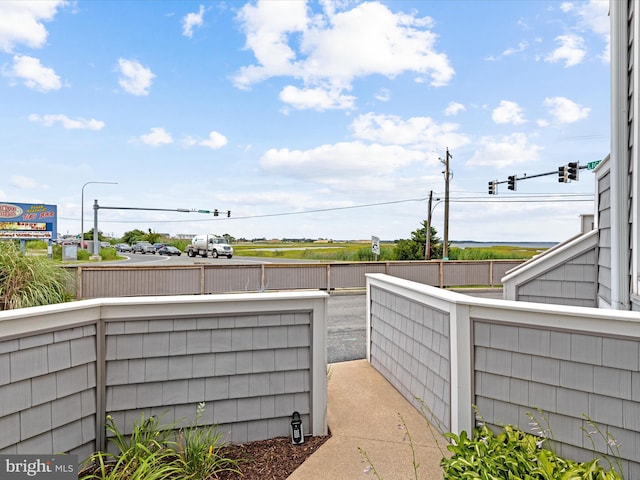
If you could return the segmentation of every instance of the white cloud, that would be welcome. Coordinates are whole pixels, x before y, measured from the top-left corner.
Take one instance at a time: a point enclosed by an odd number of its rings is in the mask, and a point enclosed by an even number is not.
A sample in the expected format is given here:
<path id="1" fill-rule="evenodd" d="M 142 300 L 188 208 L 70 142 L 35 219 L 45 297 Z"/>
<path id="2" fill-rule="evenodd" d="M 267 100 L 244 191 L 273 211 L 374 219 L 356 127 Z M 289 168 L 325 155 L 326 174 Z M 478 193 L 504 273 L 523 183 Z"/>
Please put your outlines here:
<path id="1" fill-rule="evenodd" d="M 467 166 L 489 166 L 501 168 L 508 166 L 530 162 L 534 162 L 538 160 L 541 147 L 530 143 L 526 135 L 522 133 L 515 133 L 510 135 L 498 138 L 490 136 L 480 138 L 479 143 L 480 147 L 466 163 Z"/>
<path id="2" fill-rule="evenodd" d="M 350 125 L 355 138 L 387 144 L 406 145 L 418 147 L 422 150 L 432 151 L 430 150 L 440 151 L 447 147 L 456 148 L 468 143 L 468 137 L 458 132 L 459 124 L 445 123 L 439 124 L 429 117 L 412 117 L 406 120 L 394 115 L 379 115 L 372 113 L 357 116 Z"/>
<path id="3" fill-rule="evenodd" d="M 313 16 L 304 2 L 288 2 L 258 1 L 255 5 L 249 4 L 243 7 L 238 17 L 246 34 L 246 48 L 253 51 L 257 64 L 242 67 L 233 80 L 238 88 L 247 88 L 253 84 L 274 76 L 286 76 L 299 79 L 305 87 L 287 91 L 288 95 L 280 94 L 283 101 L 293 100 L 296 108 L 317 108 L 329 99 L 335 100 L 332 108 L 351 108 L 352 101 L 341 101 L 347 98 L 339 92 L 351 89 L 352 81 L 356 78 L 379 74 L 392 78 L 403 73 L 415 73 L 421 81 L 428 75 L 432 86 L 443 86 L 449 82 L 454 73 L 447 56 L 435 49 L 436 35 L 427 29 L 433 25 L 429 17 L 419 18 L 412 14 L 394 13 L 379 2 L 364 2 L 349 10 L 337 11 L 347 3 L 321 2 L 324 11 Z M 329 92 L 322 101 L 300 102 L 300 92 L 312 92 L 316 98 L 318 89 Z"/>
<path id="4" fill-rule="evenodd" d="M 390 100 L 391 98 L 391 93 L 389 89 L 385 88 L 381 88 L 374 96 L 375 99 L 379 101 L 386 102 Z"/>
<path id="5" fill-rule="evenodd" d="M 517 47 L 515 47 L 509 48 L 503 51 L 502 55 L 504 56 L 508 56 L 513 55 L 517 53 L 519 53 L 527 49 L 528 47 L 528 42 L 524 41 L 520 41 L 522 42 L 519 42 Z"/>
<path id="6" fill-rule="evenodd" d="M 515 102 L 504 100 L 502 100 L 497 108 L 495 108 L 492 113 L 492 118 L 495 123 L 500 124 L 521 124 L 526 122 L 521 107 Z"/>
<path id="7" fill-rule="evenodd" d="M 610 29 L 609 6 L 609 0 L 590 0 L 590 1 L 582 3 L 572 10 L 576 12 L 579 17 L 579 28 L 591 31 L 603 38 L 605 45 L 599 57 L 607 64 L 610 60 Z"/>
<path id="8" fill-rule="evenodd" d="M 183 35 L 192 39 L 194 27 L 201 27 L 203 24 L 204 6 L 200 5 L 198 13 L 188 13 L 183 19 Z"/>
<path id="9" fill-rule="evenodd" d="M 549 112 L 558 123 L 573 123 L 588 117 L 590 110 L 590 108 L 582 106 L 564 97 L 554 97 L 544 99 L 544 104 L 548 109 Z"/>
<path id="10" fill-rule="evenodd" d="M 553 63 L 560 62 L 564 62 L 565 67 L 569 67 L 574 66 L 582 62 L 587 53 L 584 44 L 584 40 L 581 36 L 574 34 L 567 34 L 556 37 L 556 41 L 561 45 L 557 49 L 545 57 L 545 61 Z"/>
<path id="11" fill-rule="evenodd" d="M 170 133 L 163 128 L 159 127 L 151 128 L 149 133 L 140 136 L 138 140 L 147 145 L 154 146 L 168 145 L 173 143 L 173 139 Z"/>
<path id="12" fill-rule="evenodd" d="M 86 119 L 82 118 L 72 119 L 62 114 L 52 114 L 40 116 L 36 114 L 32 114 L 28 117 L 31 122 L 40 123 L 45 126 L 49 127 L 58 122 L 66 129 L 77 129 L 100 130 L 105 127 L 105 122 L 92 119 Z"/>
<path id="13" fill-rule="evenodd" d="M 46 92 L 60 89 L 62 85 L 59 77 L 52 68 L 46 67 L 41 64 L 39 59 L 24 55 L 17 55 L 13 57 L 13 65 L 9 68 L 3 68 L 3 75 L 9 78 L 21 80 L 27 87 L 37 91 Z"/>
<path id="14" fill-rule="evenodd" d="M 461 112 L 466 110 L 466 107 L 462 104 L 458 102 L 450 102 L 447 106 L 444 112 L 445 116 L 454 116 Z"/>
<path id="15" fill-rule="evenodd" d="M 198 140 L 191 137 L 186 137 L 184 143 L 186 147 L 196 146 L 200 146 L 207 147 L 213 149 L 218 149 L 224 147 L 228 142 L 227 138 L 223 135 L 216 131 L 211 131 L 207 140 Z"/>
<path id="16" fill-rule="evenodd" d="M 34 1 L 21 0 L 11 1 L 0 1 L 0 50 L 11 53 L 16 45 L 25 45 L 30 48 L 41 48 L 46 42 L 48 33 L 43 23 L 52 20 L 59 9 L 68 3 L 64 0 Z"/>
<path id="17" fill-rule="evenodd" d="M 40 184 L 34 179 L 30 177 L 28 177 L 21 175 L 12 175 L 10 178 L 10 184 L 15 187 L 22 189 L 48 189 L 49 187 L 48 185 Z"/>
<path id="18" fill-rule="evenodd" d="M 120 58 L 118 61 L 118 66 L 120 75 L 119 82 L 120 86 L 127 92 L 133 95 L 140 96 L 148 95 L 152 81 L 155 76 L 150 69 L 143 66 L 137 61 Z"/>
<path id="19" fill-rule="evenodd" d="M 342 94 L 340 90 L 335 89 L 327 90 L 320 88 L 308 88 L 300 89 L 294 86 L 288 85 L 280 93 L 279 97 L 281 101 L 299 110 L 308 109 L 312 109 L 318 111 L 323 111 L 333 109 L 354 109 L 355 97 Z"/>
<path id="20" fill-rule="evenodd" d="M 343 177 L 357 173 L 369 172 L 378 175 L 387 175 L 400 168 L 419 161 L 424 161 L 426 157 L 424 152 L 406 149 L 400 146 L 394 145 L 365 144 L 361 142 L 339 142 L 341 143 L 324 145 L 308 150 L 271 149 L 264 153 L 260 160 L 261 167 L 266 170 L 277 171 L 290 176 L 309 178 L 314 180 L 327 182 L 333 176 Z"/>

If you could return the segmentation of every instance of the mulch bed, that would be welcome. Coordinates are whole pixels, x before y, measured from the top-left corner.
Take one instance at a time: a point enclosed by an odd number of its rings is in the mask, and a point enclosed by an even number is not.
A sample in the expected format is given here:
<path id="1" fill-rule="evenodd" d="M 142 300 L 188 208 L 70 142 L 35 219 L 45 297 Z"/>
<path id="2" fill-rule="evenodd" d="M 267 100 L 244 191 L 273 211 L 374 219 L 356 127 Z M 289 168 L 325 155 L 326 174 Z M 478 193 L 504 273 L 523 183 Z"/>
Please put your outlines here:
<path id="1" fill-rule="evenodd" d="M 284 480 L 327 440 L 330 436 L 317 436 L 313 437 L 306 437 L 304 443 L 299 445 L 292 444 L 290 437 L 280 437 L 272 439 L 241 444 L 235 444 L 227 446 L 223 455 L 229 458 L 237 459 L 239 463 L 239 468 L 242 474 L 226 472 L 221 474 L 216 478 L 223 480 L 241 479 L 246 480 Z"/>

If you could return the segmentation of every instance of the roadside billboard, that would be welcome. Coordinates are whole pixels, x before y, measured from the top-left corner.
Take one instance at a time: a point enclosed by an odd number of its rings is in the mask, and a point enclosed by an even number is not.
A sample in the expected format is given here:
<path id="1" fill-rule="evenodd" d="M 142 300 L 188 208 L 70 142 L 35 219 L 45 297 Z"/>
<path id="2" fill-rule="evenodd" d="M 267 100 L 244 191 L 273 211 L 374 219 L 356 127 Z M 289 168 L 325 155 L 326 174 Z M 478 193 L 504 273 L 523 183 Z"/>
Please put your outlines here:
<path id="1" fill-rule="evenodd" d="M 26 240 L 30 240 L 34 239 L 52 241 L 57 238 L 57 205 L 14 203 L 0 203 L 0 240 L 11 239 Z"/>

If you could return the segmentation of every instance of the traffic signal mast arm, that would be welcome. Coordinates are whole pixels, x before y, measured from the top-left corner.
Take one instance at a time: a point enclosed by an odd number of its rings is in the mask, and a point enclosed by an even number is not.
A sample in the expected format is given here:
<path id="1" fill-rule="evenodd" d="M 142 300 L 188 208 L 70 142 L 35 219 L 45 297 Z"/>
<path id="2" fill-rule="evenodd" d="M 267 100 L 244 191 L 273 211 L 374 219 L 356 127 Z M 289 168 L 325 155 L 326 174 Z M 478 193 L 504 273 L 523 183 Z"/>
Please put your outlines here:
<path id="1" fill-rule="evenodd" d="M 102 209 L 125 210 L 163 211 L 168 212 L 174 212 L 197 213 L 203 213 L 207 214 L 211 213 L 215 216 L 219 216 L 219 211 L 216 209 L 212 211 L 203 209 L 191 209 L 179 208 L 175 209 L 157 208 L 130 207 L 124 207 L 102 206 L 97 206 L 97 208 Z M 231 211 L 229 210 L 225 213 L 227 213 L 227 217 L 231 217 Z M 93 207 L 96 208 L 96 206 Z"/>
<path id="2" fill-rule="evenodd" d="M 535 178 L 552 175 L 559 175 L 560 171 L 566 172 L 566 183 L 570 180 L 578 180 L 578 174 L 579 170 L 585 169 L 589 166 L 580 166 L 578 162 L 570 162 L 569 164 L 558 168 L 558 171 L 554 171 L 531 175 L 526 175 L 518 178 L 517 175 L 509 176 L 507 180 L 500 181 L 496 180 L 488 182 L 489 184 L 489 194 L 493 195 L 497 194 L 497 185 L 499 184 L 508 183 L 509 190 L 516 190 L 515 186 L 517 181 L 525 180 Z M 559 181 L 563 181 L 559 176 Z"/>

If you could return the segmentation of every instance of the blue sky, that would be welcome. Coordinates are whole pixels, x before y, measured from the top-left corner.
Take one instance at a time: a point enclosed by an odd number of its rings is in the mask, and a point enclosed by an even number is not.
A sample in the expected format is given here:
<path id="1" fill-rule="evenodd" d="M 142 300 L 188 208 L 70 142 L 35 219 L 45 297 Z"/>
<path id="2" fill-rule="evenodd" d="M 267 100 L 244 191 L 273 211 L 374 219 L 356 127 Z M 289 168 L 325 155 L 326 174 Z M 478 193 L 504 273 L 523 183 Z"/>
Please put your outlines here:
<path id="1" fill-rule="evenodd" d="M 5 0 L 0 2 L 0 202 L 57 204 L 59 233 L 78 234 L 84 185 L 84 230 L 92 227 L 94 198 L 100 206 L 222 211 L 221 217 L 201 213 L 99 209 L 99 230 L 118 236 L 134 228 L 174 234 L 227 233 L 237 238 L 407 239 L 427 216 L 427 197 L 444 198 L 443 163 L 448 148 L 451 155 L 449 239 L 484 241 L 561 241 L 580 232 L 579 215 L 593 213 L 594 173 L 581 169 L 579 181 L 563 184 L 553 175 L 519 181 L 515 193 L 500 183 L 496 197 L 487 194 L 488 181 L 552 172 L 569 162 L 587 163 L 604 158 L 610 149 L 609 24 L 607 0 L 575 1 L 444 1 L 213 1 Z M 433 225 L 443 237 L 444 204 L 434 200 Z M 86 182 L 118 182 L 112 185 Z"/>

